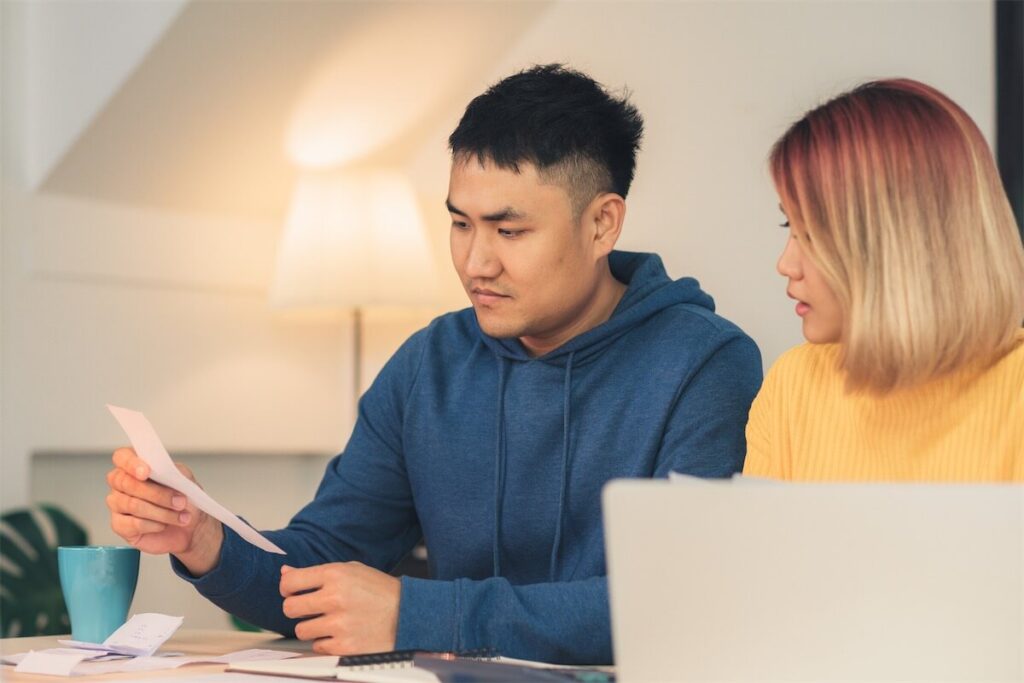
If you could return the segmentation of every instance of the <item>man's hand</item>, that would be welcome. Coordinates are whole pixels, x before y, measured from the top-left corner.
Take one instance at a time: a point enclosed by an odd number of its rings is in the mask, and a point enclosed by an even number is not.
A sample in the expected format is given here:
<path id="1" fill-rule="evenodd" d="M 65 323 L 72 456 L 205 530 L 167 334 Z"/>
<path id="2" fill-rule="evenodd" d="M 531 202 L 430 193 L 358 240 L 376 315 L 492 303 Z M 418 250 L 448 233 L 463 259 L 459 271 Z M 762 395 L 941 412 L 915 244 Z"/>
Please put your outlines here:
<path id="1" fill-rule="evenodd" d="M 284 597 L 283 610 L 286 617 L 304 619 L 296 627 L 295 636 L 302 640 L 313 640 L 313 651 L 325 654 L 340 655 L 389 651 L 395 648 L 401 587 L 399 579 L 356 562 L 326 564 L 299 569 L 283 565 L 280 586 L 280 594 Z"/>
<path id="2" fill-rule="evenodd" d="M 217 565 L 223 540 L 223 531 L 220 522 L 191 505 L 182 493 L 148 480 L 151 468 L 130 448 L 122 448 L 115 451 L 112 459 L 115 466 L 107 475 L 110 492 L 105 501 L 111 513 L 111 529 L 132 546 L 151 554 L 173 553 L 196 577 L 205 574 Z M 187 466 L 176 463 L 180 471 L 191 480 L 196 480 Z"/>

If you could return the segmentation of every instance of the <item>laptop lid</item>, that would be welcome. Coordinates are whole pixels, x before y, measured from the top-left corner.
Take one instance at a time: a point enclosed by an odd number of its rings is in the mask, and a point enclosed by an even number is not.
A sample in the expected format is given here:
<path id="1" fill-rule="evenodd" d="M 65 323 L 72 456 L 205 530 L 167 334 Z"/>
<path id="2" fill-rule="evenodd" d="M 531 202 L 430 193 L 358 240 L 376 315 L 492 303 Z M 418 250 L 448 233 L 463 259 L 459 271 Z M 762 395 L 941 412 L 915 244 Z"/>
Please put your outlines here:
<path id="1" fill-rule="evenodd" d="M 621 683 L 652 681 L 1024 681 L 1024 487 L 1009 485 L 786 484 L 748 481 L 686 481 L 617 480 L 604 487 L 603 500 L 614 653 Z"/>

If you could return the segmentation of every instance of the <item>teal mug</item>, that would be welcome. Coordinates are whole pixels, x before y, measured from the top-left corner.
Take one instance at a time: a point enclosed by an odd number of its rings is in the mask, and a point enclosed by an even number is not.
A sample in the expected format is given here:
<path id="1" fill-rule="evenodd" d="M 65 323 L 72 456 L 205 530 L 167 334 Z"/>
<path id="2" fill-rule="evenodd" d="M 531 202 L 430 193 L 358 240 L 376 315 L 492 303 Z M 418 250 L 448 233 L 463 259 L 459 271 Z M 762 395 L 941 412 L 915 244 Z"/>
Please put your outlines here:
<path id="1" fill-rule="evenodd" d="M 140 553 L 137 548 L 117 546 L 63 546 L 58 548 L 58 566 L 61 585 L 71 624 L 73 639 L 84 642 L 101 643 L 118 628 L 125 623 L 135 590 L 138 576 Z"/>

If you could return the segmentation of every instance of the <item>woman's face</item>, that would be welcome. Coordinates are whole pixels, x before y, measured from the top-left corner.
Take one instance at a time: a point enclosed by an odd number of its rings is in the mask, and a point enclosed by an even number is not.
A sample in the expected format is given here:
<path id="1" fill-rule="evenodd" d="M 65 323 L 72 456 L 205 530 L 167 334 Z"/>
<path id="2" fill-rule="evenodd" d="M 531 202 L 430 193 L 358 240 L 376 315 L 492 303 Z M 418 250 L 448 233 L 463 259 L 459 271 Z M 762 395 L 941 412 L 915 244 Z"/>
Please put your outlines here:
<path id="1" fill-rule="evenodd" d="M 810 238 L 800 226 L 792 225 L 787 221 L 783 226 L 789 228 L 789 238 L 777 264 L 777 271 L 788 280 L 786 295 L 797 301 L 796 314 L 802 318 L 802 334 L 810 343 L 832 343 L 840 341 L 843 324 L 842 311 L 837 297 L 807 253 Z"/>

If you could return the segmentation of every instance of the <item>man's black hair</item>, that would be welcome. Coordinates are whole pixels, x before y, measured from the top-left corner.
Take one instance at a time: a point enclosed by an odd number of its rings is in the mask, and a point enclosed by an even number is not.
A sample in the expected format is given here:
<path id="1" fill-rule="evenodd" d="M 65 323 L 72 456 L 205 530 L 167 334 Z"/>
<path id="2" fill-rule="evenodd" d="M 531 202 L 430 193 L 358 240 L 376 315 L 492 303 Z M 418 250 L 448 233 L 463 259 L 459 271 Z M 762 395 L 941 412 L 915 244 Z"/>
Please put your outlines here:
<path id="1" fill-rule="evenodd" d="M 552 178 L 566 186 L 578 214 L 600 192 L 614 192 L 625 198 L 634 176 L 636 157 L 643 131 L 643 118 L 625 96 L 615 98 L 589 76 L 559 64 L 536 66 L 505 78 L 471 101 L 458 125 L 448 139 L 455 160 L 475 157 L 481 162 L 491 162 L 502 168 L 519 172 L 519 163 L 532 163 L 542 177 Z"/>

